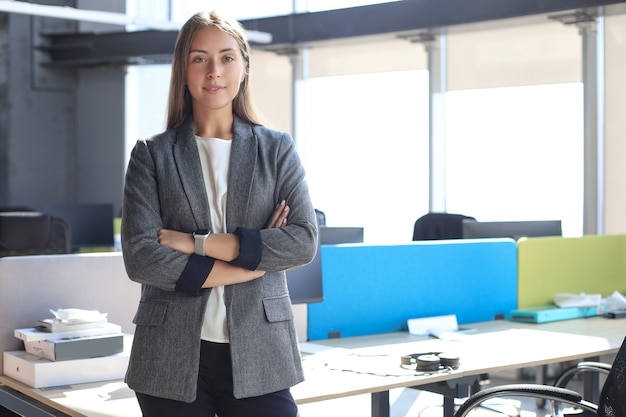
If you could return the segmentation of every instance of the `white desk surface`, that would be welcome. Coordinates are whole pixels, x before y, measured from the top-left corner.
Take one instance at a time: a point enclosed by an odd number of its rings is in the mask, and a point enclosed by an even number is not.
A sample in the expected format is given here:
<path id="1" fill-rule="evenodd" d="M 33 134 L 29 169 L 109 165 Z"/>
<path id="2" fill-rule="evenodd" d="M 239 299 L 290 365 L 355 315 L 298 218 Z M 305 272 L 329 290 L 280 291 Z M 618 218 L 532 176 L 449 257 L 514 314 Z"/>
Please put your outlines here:
<path id="1" fill-rule="evenodd" d="M 435 382 L 509 369 L 528 367 L 572 360 L 577 360 L 616 353 L 626 335 L 626 320 L 593 317 L 542 324 L 531 324 L 497 321 L 465 325 L 476 329 L 476 333 L 468 334 L 458 340 L 443 340 L 413 336 L 406 333 L 394 333 L 318 341 L 312 343 L 327 350 L 304 356 L 306 381 L 292 388 L 292 393 L 297 402 L 301 404 L 360 394 L 381 392 L 396 388 L 418 386 Z M 0 382 L 11 388 L 74 417 L 136 417 L 141 415 L 133 392 L 121 381 L 81 384 L 62 389 L 33 389 L 4 376 L 0 376 Z M 415 352 L 453 352 L 459 354 L 461 365 L 457 371 L 416 377 L 415 372 L 400 368 L 400 356 Z"/>
<path id="2" fill-rule="evenodd" d="M 626 321 L 595 317 L 584 319 L 563 321 L 543 324 L 516 323 L 508 321 L 495 321 L 464 325 L 476 329 L 476 333 L 461 335 L 458 340 L 443 340 L 413 336 L 403 332 L 318 341 L 314 344 L 338 348 L 304 357 L 305 368 L 308 372 L 306 381 L 292 388 L 292 393 L 299 403 L 306 403 L 365 393 L 378 392 L 400 387 L 416 386 L 466 376 L 588 358 L 616 353 L 626 335 Z M 420 352 L 455 352 L 460 358 L 460 368 L 452 373 L 427 376 L 398 376 L 407 374 L 400 366 L 400 356 Z"/>

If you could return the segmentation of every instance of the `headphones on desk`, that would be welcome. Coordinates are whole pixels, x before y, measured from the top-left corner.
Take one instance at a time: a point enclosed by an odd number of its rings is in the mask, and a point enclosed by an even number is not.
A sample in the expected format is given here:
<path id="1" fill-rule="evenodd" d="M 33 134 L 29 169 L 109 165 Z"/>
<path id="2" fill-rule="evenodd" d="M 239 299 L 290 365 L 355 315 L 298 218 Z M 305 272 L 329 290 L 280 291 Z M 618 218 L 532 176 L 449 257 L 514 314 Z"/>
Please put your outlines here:
<path id="1" fill-rule="evenodd" d="M 433 372 L 448 371 L 458 369 L 460 364 L 460 360 L 459 356 L 451 353 L 443 352 L 426 352 L 424 353 L 415 353 L 401 356 L 401 367 L 406 369 L 415 370 L 421 372 Z"/>

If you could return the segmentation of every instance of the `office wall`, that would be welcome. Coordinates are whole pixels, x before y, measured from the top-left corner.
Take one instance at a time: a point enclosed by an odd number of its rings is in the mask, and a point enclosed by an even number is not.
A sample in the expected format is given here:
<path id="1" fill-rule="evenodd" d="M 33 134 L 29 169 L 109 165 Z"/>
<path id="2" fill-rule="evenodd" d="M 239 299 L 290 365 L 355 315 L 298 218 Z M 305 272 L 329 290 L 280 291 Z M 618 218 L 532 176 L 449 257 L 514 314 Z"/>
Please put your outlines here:
<path id="1" fill-rule="evenodd" d="M 269 125 L 274 128 L 293 133 L 292 120 L 292 70 L 288 56 L 265 51 L 253 50 L 251 54 L 251 82 L 250 86 L 256 106 Z"/>
<path id="2" fill-rule="evenodd" d="M 514 19 L 508 26 L 506 20 L 494 28 L 478 29 L 450 33 L 448 44 L 448 87 L 450 91 L 558 83 L 578 82 L 582 81 L 582 73 L 581 38 L 575 26 L 569 26 L 553 21 L 544 21 L 522 26 L 513 25 Z"/>
<path id="3" fill-rule="evenodd" d="M 74 116 L 75 104 L 74 98 L 75 80 L 72 73 L 59 74 L 63 71 L 45 70 L 35 62 L 36 56 L 33 46 L 44 41 L 36 35 L 42 29 L 54 31 L 69 30 L 73 24 L 55 19 L 38 19 L 16 14 L 0 14 L 1 21 L 0 38 L 7 47 L 2 49 L 6 57 L 0 61 L 5 76 L 0 80 L 0 150 L 2 157 L 0 184 L 0 206 L 15 205 L 39 206 L 50 200 L 62 200 L 72 197 L 71 180 L 76 174 L 74 170 L 73 140 L 75 136 Z"/>
<path id="4" fill-rule="evenodd" d="M 74 151 L 76 156 L 75 171 L 77 175 L 72 185 L 73 193 L 73 201 L 84 203 L 113 203 L 115 214 L 121 210 L 122 190 L 125 170 L 126 128 L 125 90 L 126 68 L 118 66 L 100 66 L 75 69 L 77 74 L 75 122 L 76 132 Z M 76 8 L 119 13 L 125 13 L 126 0 L 76 0 Z M 79 32 L 95 33 L 116 32 L 124 29 L 120 26 L 91 22 L 79 22 Z"/>
<path id="5" fill-rule="evenodd" d="M 121 209 L 122 191 L 125 169 L 125 69 L 121 67 L 100 67 L 96 68 L 82 68 L 78 70 L 78 87 L 76 93 L 76 128 L 75 151 L 77 156 L 75 169 L 78 175 L 74 180 L 75 201 L 85 203 L 113 203 L 116 214 Z"/>
<path id="6" fill-rule="evenodd" d="M 76 31 L 79 24 L 74 21 L 1 13 L 0 18 L 0 43 L 6 45 L 6 57 L 0 63 L 0 119 L 0 206 L 27 206 L 42 210 L 51 202 L 113 202 L 118 209 L 121 205 L 121 190 L 124 168 L 124 68 L 58 68 L 46 66 L 47 56 L 36 46 L 45 46 L 47 41 L 41 33 L 60 33 Z M 81 22 L 80 29 L 86 31 L 112 30 L 111 26 Z M 66 0 L 46 1 L 51 5 L 76 7 L 77 2 Z M 106 2 L 109 11 L 117 11 L 124 1 Z M 94 1 L 80 0 L 80 7 L 94 6 Z"/>

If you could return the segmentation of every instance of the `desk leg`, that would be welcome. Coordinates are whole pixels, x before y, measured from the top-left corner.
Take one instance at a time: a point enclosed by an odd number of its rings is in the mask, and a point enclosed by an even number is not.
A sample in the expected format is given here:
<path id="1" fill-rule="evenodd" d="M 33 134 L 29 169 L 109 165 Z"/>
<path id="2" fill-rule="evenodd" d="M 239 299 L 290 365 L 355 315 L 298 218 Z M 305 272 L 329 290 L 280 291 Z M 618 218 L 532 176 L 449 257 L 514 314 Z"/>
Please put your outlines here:
<path id="1" fill-rule="evenodd" d="M 450 417 L 454 416 L 455 410 L 455 398 L 453 397 L 444 396 L 443 401 L 443 416 L 446 417 Z"/>
<path id="2" fill-rule="evenodd" d="M 547 369 L 548 369 L 547 365 L 536 366 L 535 379 L 535 383 L 541 385 L 545 385 L 547 378 Z M 539 409 L 544 409 L 546 405 L 546 399 L 536 399 L 536 404 Z"/>
<path id="3" fill-rule="evenodd" d="M 390 417 L 390 410 L 389 391 L 382 391 L 382 392 L 371 393 L 371 417 Z"/>
<path id="4" fill-rule="evenodd" d="M 584 398 L 589 399 L 593 402 L 597 404 L 599 400 L 600 392 L 600 380 L 598 372 L 584 372 L 583 375 L 583 388 Z M 593 357 L 591 358 L 586 358 L 585 361 L 600 361 L 600 357 Z"/>
<path id="5" fill-rule="evenodd" d="M 472 392 L 472 390 L 477 390 L 480 377 L 479 375 L 462 377 L 452 380 L 411 387 L 415 389 L 437 393 L 443 395 L 443 417 L 453 417 L 455 410 L 455 399 L 468 397 Z"/>

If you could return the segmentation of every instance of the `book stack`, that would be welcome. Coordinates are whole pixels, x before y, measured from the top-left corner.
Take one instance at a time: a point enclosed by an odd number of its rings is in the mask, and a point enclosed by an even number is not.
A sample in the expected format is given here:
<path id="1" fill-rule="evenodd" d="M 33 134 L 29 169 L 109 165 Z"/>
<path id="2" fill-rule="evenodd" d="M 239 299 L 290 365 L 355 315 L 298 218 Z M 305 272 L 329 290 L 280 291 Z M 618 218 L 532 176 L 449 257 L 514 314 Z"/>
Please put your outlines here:
<path id="1" fill-rule="evenodd" d="M 119 325 L 106 322 L 79 324 L 66 324 L 52 321 L 48 322 L 50 327 L 42 327 L 39 320 L 37 327 L 24 329 L 16 329 L 13 334 L 23 342 L 27 353 L 52 361 L 58 361 L 93 358 L 117 354 L 122 352 L 124 348 L 124 336 Z"/>
<path id="2" fill-rule="evenodd" d="M 34 328 L 15 329 L 13 335 L 24 342 L 24 351 L 3 352 L 4 374 L 35 388 L 118 379 L 123 378 L 128 362 L 128 352 L 125 352 L 125 345 L 129 345 L 128 340 L 131 336 L 123 334 L 120 325 L 108 322 L 105 314 L 95 319 L 63 319 L 55 318 L 38 320 Z"/>

